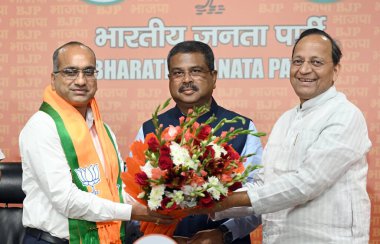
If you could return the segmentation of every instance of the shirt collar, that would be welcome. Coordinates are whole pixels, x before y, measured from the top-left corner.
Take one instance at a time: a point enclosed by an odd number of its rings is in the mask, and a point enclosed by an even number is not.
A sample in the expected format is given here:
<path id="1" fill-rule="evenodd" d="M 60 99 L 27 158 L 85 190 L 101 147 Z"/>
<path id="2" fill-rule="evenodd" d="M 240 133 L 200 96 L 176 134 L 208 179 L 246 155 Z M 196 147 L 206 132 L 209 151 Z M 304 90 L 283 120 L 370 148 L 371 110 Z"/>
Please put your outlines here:
<path id="1" fill-rule="evenodd" d="M 93 127 L 94 122 L 94 118 L 93 113 L 91 107 L 88 107 L 86 113 L 86 123 L 88 128 L 91 129 L 92 125 Z"/>
<path id="2" fill-rule="evenodd" d="M 338 93 L 336 90 L 335 86 L 331 86 L 328 90 L 321 94 L 313 98 L 306 101 L 301 105 L 303 106 L 299 105 L 297 107 L 297 111 L 306 111 L 318 106 L 324 103 L 328 100 L 336 96 Z"/>

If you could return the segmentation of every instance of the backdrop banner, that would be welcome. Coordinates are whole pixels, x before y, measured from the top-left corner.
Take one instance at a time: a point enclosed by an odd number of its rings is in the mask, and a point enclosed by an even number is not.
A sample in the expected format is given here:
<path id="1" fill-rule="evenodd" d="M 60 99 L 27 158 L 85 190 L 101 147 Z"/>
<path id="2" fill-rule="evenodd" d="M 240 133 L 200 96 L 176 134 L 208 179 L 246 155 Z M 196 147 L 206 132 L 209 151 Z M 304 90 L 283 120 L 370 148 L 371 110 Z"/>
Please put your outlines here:
<path id="1" fill-rule="evenodd" d="M 336 83 L 337 89 L 345 93 L 351 101 L 362 110 L 366 118 L 373 147 L 369 154 L 368 190 L 372 201 L 371 232 L 371 243 L 380 243 L 380 33 L 380 0 L 361 1 L 347 0 L 338 1 L 330 0 L 255 0 L 196 0 L 192 1 L 144 0 L 1 0 L 0 8 L 0 147 L 5 156 L 4 161 L 21 161 L 18 148 L 18 136 L 22 127 L 33 113 L 37 111 L 42 101 L 43 89 L 49 83 L 52 70 L 52 54 L 57 47 L 69 41 L 80 41 L 93 48 L 97 56 L 98 82 L 99 89 L 96 96 L 105 122 L 109 124 L 116 134 L 123 158 L 128 155 L 130 145 L 133 141 L 141 124 L 149 118 L 156 107 L 170 97 L 167 77 L 166 58 L 170 49 L 179 42 L 186 40 L 197 40 L 208 43 L 213 49 L 216 57 L 215 64 L 218 71 L 217 87 L 214 94 L 219 104 L 251 118 L 259 131 L 270 133 L 272 126 L 282 113 L 299 103 L 289 82 L 290 61 L 292 46 L 299 35 L 305 29 L 315 27 L 326 31 L 339 42 L 343 52 L 342 67 L 339 79 Z M 252 233 L 252 243 L 261 243 L 261 229 Z M 262 141 L 265 146 L 267 138 L 263 136 Z"/>

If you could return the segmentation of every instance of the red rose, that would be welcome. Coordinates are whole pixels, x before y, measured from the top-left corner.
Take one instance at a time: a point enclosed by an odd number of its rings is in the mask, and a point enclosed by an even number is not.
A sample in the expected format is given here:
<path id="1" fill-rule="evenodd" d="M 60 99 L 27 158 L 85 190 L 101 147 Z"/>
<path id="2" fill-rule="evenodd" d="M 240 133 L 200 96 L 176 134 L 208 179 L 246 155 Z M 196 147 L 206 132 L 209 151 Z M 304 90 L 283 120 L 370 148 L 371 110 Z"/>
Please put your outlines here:
<path id="1" fill-rule="evenodd" d="M 202 126 L 200 131 L 197 136 L 198 141 L 199 140 L 203 140 L 206 139 L 209 135 L 212 129 L 210 125 L 205 125 L 203 126 Z"/>
<path id="2" fill-rule="evenodd" d="M 210 208 L 214 206 L 214 202 L 211 196 L 208 192 L 204 192 L 205 196 L 206 197 L 201 198 L 199 202 L 202 207 Z"/>
<path id="3" fill-rule="evenodd" d="M 163 145 L 160 149 L 160 154 L 161 156 L 165 156 L 170 157 L 170 147 L 166 146 L 168 145 Z"/>
<path id="4" fill-rule="evenodd" d="M 234 184 L 228 187 L 229 191 L 234 191 L 242 187 L 242 183 L 240 182 L 235 182 Z"/>
<path id="5" fill-rule="evenodd" d="M 170 157 L 170 156 L 165 155 L 161 155 L 158 161 L 159 168 L 163 170 L 170 169 L 173 167 L 173 163 Z"/>
<path id="6" fill-rule="evenodd" d="M 149 149 L 154 152 L 157 152 L 159 147 L 159 143 L 158 139 L 154 136 L 152 136 L 152 138 L 151 136 L 147 142 Z"/>
<path id="7" fill-rule="evenodd" d="M 149 185 L 148 178 L 147 174 L 145 172 L 141 172 L 136 174 L 135 175 L 135 182 L 142 186 L 147 186 Z"/>
<path id="8" fill-rule="evenodd" d="M 167 204 L 172 201 L 172 199 L 168 197 L 164 197 L 164 198 L 161 202 L 161 208 L 164 210 L 173 210 L 177 208 L 177 205 L 174 201 L 171 207 L 167 207 Z"/>

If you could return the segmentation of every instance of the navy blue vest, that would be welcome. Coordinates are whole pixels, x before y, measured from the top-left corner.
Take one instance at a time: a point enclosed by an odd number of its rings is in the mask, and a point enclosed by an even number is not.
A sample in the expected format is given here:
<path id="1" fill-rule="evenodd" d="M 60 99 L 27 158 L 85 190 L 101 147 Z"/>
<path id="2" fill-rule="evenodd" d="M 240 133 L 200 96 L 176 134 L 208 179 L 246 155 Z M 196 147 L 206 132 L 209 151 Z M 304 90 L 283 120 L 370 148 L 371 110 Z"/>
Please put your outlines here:
<path id="1" fill-rule="evenodd" d="M 207 215 L 197 215 L 195 216 L 189 216 L 185 218 L 178 224 L 174 234 L 176 236 L 182 236 L 191 237 L 199 231 L 204 230 L 217 228 L 221 224 L 227 220 L 213 221 L 209 219 Z M 228 110 L 220 106 L 219 107 L 213 98 L 211 105 L 210 111 L 200 117 L 197 122 L 201 123 L 205 122 L 213 113 L 218 119 L 209 125 L 215 127 L 222 118 L 231 119 L 238 115 L 246 119 L 245 125 L 240 122 L 232 124 L 226 124 L 214 134 L 219 136 L 222 131 L 228 131 L 231 127 L 238 128 L 248 129 L 249 125 L 250 119 Z M 175 126 L 179 125 L 179 118 L 183 115 L 178 107 L 177 106 L 158 116 L 159 122 L 165 128 L 171 125 Z M 240 155 L 245 145 L 247 136 L 248 135 L 240 135 L 229 142 Z M 147 120 L 143 125 L 144 138 L 149 133 L 154 132 L 155 129 L 151 120 Z M 250 243 L 249 235 L 246 238 L 234 241 L 233 243 Z"/>

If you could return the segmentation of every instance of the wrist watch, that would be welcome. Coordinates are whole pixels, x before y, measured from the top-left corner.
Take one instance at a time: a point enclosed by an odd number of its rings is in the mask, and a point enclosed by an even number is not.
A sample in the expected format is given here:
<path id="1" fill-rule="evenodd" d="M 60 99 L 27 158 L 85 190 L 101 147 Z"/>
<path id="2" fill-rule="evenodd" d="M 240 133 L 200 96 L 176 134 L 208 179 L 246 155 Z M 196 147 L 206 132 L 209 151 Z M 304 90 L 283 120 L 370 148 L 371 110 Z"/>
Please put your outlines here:
<path id="1" fill-rule="evenodd" d="M 231 231 L 224 225 L 223 224 L 219 226 L 218 229 L 222 232 L 223 236 L 223 243 L 226 244 L 231 244 L 233 240 L 233 236 Z"/>

